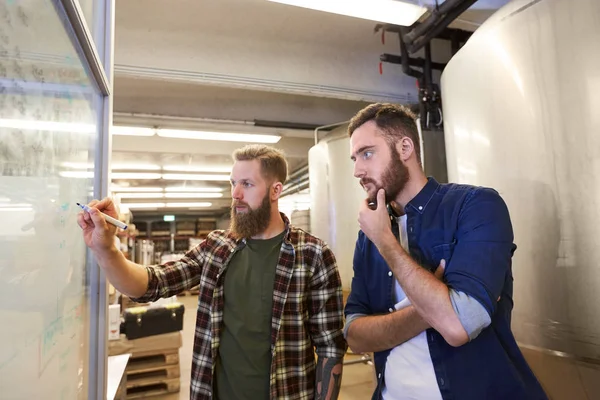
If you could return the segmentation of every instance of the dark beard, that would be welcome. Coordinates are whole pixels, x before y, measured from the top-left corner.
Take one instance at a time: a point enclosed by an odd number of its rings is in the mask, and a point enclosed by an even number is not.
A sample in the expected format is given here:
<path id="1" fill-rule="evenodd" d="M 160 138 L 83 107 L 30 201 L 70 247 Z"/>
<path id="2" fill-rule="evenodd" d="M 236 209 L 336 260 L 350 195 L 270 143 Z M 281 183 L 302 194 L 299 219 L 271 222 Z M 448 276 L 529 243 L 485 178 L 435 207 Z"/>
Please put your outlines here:
<path id="1" fill-rule="evenodd" d="M 408 168 L 402 163 L 394 145 L 390 145 L 391 158 L 389 163 L 381 178 L 381 183 L 377 182 L 373 179 L 369 178 L 363 178 L 360 182 L 363 186 L 368 183 L 372 183 L 376 188 L 373 194 L 368 196 L 367 202 L 377 204 L 377 193 L 382 187 L 385 191 L 385 198 L 386 204 L 396 199 L 399 194 L 404 188 L 409 178 Z"/>
<path id="2" fill-rule="evenodd" d="M 268 192 L 259 207 L 255 210 L 251 209 L 249 205 L 245 203 L 235 202 L 232 204 L 230 213 L 231 217 L 230 230 L 236 239 L 250 238 L 264 231 L 269 225 L 271 214 L 271 205 Z M 243 205 L 247 207 L 247 211 L 243 213 L 236 213 L 235 209 L 236 205 Z"/>

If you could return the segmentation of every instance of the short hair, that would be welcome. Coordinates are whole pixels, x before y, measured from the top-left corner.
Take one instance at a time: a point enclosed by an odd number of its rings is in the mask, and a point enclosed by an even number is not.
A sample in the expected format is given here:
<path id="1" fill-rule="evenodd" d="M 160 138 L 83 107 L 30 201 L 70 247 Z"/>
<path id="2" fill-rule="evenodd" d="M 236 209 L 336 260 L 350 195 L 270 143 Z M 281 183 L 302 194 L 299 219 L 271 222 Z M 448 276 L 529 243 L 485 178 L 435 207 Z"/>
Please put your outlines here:
<path id="1" fill-rule="evenodd" d="M 252 145 L 247 145 L 234 151 L 232 157 L 234 161 L 248 161 L 259 160 L 261 167 L 261 174 L 266 179 L 275 179 L 283 184 L 287 181 L 288 166 L 284 152 L 273 147 L 265 145 L 254 144 Z"/>
<path id="2" fill-rule="evenodd" d="M 391 147 L 404 137 L 409 137 L 412 141 L 418 162 L 421 164 L 421 156 L 420 149 L 421 145 L 416 120 L 416 115 L 407 107 L 402 105 L 387 103 L 374 103 L 360 110 L 351 120 L 348 127 L 348 134 L 351 137 L 355 130 L 364 124 L 373 120 L 383 136 Z"/>

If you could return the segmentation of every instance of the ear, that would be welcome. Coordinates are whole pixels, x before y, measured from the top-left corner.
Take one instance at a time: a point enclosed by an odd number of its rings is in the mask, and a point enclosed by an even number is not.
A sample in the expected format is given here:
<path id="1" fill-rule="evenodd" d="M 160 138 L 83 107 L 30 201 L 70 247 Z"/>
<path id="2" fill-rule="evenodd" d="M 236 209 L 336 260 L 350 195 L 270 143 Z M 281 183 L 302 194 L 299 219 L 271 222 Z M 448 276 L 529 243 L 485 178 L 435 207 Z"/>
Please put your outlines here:
<path id="1" fill-rule="evenodd" d="M 269 189 L 270 191 L 270 197 L 272 201 L 275 201 L 279 199 L 282 193 L 283 189 L 283 185 L 281 182 L 277 181 L 271 185 Z"/>
<path id="2" fill-rule="evenodd" d="M 401 160 L 404 162 L 408 161 L 408 160 L 415 151 L 413 142 L 409 137 L 404 137 L 396 143 L 396 150 L 397 150 Z"/>

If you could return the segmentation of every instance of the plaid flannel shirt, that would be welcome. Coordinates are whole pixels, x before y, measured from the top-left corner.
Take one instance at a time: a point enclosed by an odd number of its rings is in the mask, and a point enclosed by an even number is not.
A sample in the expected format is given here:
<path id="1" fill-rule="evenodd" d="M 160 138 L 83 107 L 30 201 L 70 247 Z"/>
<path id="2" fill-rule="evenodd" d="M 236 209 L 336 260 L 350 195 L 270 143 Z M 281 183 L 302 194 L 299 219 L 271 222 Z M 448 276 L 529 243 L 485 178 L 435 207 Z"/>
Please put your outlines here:
<path id="1" fill-rule="evenodd" d="M 347 348 L 342 332 L 343 324 L 343 306 L 341 281 L 333 253 L 325 243 L 304 231 L 291 226 L 286 216 L 281 214 L 287 228 L 277 265 L 273 296 L 273 307 L 271 325 L 271 346 L 272 360 L 270 374 L 270 398 L 274 400 L 314 399 L 316 375 L 315 349 L 319 357 L 343 358 Z M 236 241 L 229 231 L 212 231 L 205 240 L 186 254 L 182 259 L 157 266 L 147 266 L 149 281 L 147 293 L 134 301 L 145 302 L 154 301 L 162 297 L 170 297 L 199 284 L 199 295 L 190 392 L 191 400 L 210 399 L 212 395 L 214 367 L 219 348 L 220 337 L 223 328 L 224 282 L 227 266 L 235 253 L 246 245 L 244 240 Z"/>

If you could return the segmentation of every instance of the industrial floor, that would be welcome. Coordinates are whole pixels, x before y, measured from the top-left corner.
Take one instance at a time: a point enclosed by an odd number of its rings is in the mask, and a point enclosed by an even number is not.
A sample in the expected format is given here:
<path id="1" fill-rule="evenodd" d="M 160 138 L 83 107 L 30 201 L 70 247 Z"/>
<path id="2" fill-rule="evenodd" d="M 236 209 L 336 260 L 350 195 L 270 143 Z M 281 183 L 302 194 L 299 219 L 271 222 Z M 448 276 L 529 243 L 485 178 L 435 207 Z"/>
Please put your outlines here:
<path id="1" fill-rule="evenodd" d="M 534 371 L 551 400 L 591 400 L 600 399 L 600 365 L 587 363 L 573 359 L 551 356 L 547 354 L 522 347 L 521 349 L 530 366 Z M 156 396 L 151 398 L 157 400 L 189 400 L 189 391 L 194 330 L 197 305 L 197 296 L 183 296 L 178 298 L 185 306 L 183 340 L 183 344 L 180 350 L 181 376 L 181 389 L 179 393 L 165 396 Z M 346 365 L 344 369 L 340 400 L 363 400 L 370 399 L 374 389 L 375 380 L 372 366 L 364 363 Z M 360 356 L 346 355 L 346 361 L 360 359 Z"/>
<path id="2" fill-rule="evenodd" d="M 197 304 L 197 296 L 182 296 L 177 299 L 185 305 L 183 339 L 183 344 L 180 350 L 181 388 L 179 393 L 169 395 L 152 397 L 153 400 L 189 400 L 189 392 L 194 332 Z M 355 364 L 347 365 L 344 368 L 341 392 L 340 397 L 341 400 L 361 400 L 370 399 L 374 389 L 374 374 L 372 366 L 364 363 L 359 363 Z M 354 355 L 348 355 L 346 360 L 356 360 L 362 358 Z"/>

